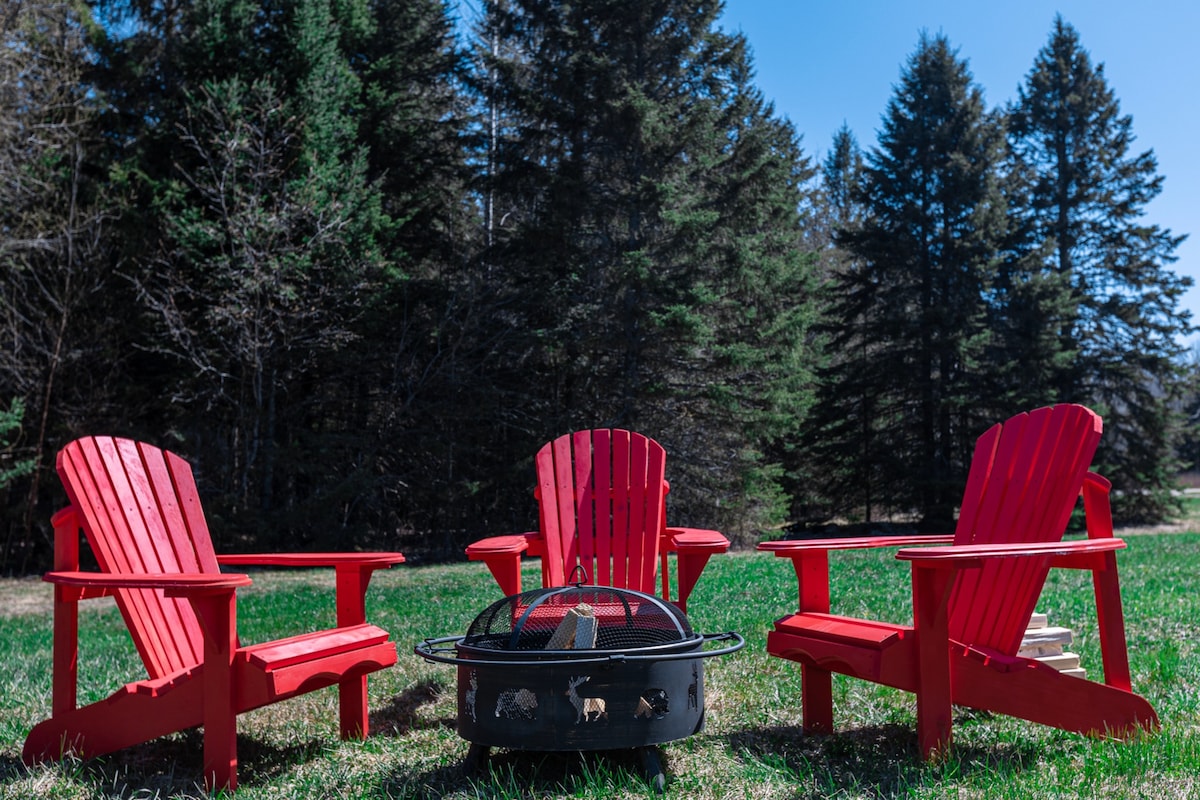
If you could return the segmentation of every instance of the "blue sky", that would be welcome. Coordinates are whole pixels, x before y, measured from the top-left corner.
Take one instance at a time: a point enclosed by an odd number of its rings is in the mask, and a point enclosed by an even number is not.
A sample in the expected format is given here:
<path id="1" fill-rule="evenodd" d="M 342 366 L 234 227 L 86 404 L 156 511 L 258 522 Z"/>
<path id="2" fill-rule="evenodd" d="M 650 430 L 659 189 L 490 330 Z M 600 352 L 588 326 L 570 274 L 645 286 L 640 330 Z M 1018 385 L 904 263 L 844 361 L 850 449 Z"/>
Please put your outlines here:
<path id="1" fill-rule="evenodd" d="M 780 114 L 789 118 L 803 136 L 804 150 L 817 161 L 824 156 L 836 131 L 846 122 L 865 151 L 875 146 L 880 120 L 907 59 L 915 51 L 921 31 L 944 34 L 969 66 L 992 108 L 1014 99 L 1042 47 L 1047 43 L 1056 12 L 1076 29 L 1094 64 L 1103 63 L 1107 82 L 1120 102 L 1122 113 L 1133 117 L 1134 152 L 1153 150 L 1165 180 L 1162 193 L 1147 206 L 1144 221 L 1190 237 L 1175 251 L 1178 259 L 1170 268 L 1200 282 L 1200 177 L 1200 139 L 1200 58 L 1196 40 L 1200 33 L 1200 3 L 1195 0 L 1144 0 L 1140 3 L 1112 0 L 1063 0 L 1059 2 L 955 0 L 727 0 L 721 27 L 746 34 L 753 52 L 758 85 Z M 1181 304 L 1200 323 L 1200 288 L 1192 287 Z"/>

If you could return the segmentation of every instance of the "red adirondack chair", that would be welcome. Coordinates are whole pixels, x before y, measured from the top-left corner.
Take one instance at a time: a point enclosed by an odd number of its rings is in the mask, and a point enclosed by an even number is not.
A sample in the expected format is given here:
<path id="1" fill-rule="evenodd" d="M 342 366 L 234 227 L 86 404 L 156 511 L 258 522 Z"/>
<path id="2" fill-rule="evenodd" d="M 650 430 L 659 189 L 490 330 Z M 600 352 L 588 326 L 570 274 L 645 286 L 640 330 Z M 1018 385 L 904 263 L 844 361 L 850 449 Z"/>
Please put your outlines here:
<path id="1" fill-rule="evenodd" d="M 55 515 L 55 570 L 44 577 L 55 586 L 52 717 L 35 726 L 25 741 L 23 756 L 26 763 L 59 758 L 69 751 L 89 758 L 202 724 L 204 731 L 204 777 L 210 787 L 236 788 L 236 714 L 333 684 L 339 686 L 341 735 L 347 739 L 367 736 L 366 674 L 396 663 L 396 649 L 385 630 L 366 624 L 364 598 L 372 572 L 405 561 L 400 553 L 215 555 L 189 464 L 174 454 L 126 439 L 90 437 L 71 442 L 58 454 L 57 469 L 71 504 Z M 336 576 L 336 628 L 253 645 L 240 644 L 237 634 L 235 590 L 252 582 L 245 574 L 221 574 L 219 565 L 333 566 Z M 78 601 L 113 595 L 146 668 L 149 678 L 129 683 L 104 700 L 77 708 Z M 84 532 L 101 572 L 79 572 L 79 528 Z"/>
<path id="2" fill-rule="evenodd" d="M 961 704 L 1085 734 L 1127 736 L 1140 728 L 1155 729 L 1159 721 L 1146 699 L 1132 693 L 1115 553 L 1126 544 L 1114 537 L 1109 502 L 1110 482 L 1088 470 L 1102 431 L 1101 418 L 1079 405 L 1060 405 L 1022 414 L 990 429 L 977 442 L 954 537 L 893 537 L 767 542 L 759 548 L 792 560 L 799 583 L 799 611 L 777 620 L 767 639 L 768 653 L 801 663 L 804 731 L 832 732 L 831 671 L 916 693 L 919 748 L 927 759 L 944 752 L 951 740 L 951 704 Z M 1065 675 L 1042 663 L 1015 655 L 1050 567 L 1092 570 L 1105 684 Z M 911 626 L 831 615 L 827 554 L 832 550 L 901 546 L 896 558 L 911 562 L 914 618 Z M 1077 541 L 1062 541 L 1070 514 L 1082 491 L 1089 538 Z"/>
<path id="3" fill-rule="evenodd" d="M 596 429 L 564 435 L 543 446 L 536 455 L 537 486 L 534 493 L 539 505 L 539 531 L 492 537 L 475 542 L 466 549 L 469 560 L 484 560 L 506 596 L 521 592 L 520 559 L 523 554 L 541 557 L 543 587 L 566 586 L 577 566 L 582 566 L 590 583 L 654 594 L 656 572 L 661 567 L 662 598 L 671 600 L 668 555 L 676 554 L 677 603 L 685 612 L 687 600 L 711 554 L 728 551 L 729 541 L 717 531 L 666 527 L 665 451 L 659 443 L 643 435 L 622 430 Z"/>

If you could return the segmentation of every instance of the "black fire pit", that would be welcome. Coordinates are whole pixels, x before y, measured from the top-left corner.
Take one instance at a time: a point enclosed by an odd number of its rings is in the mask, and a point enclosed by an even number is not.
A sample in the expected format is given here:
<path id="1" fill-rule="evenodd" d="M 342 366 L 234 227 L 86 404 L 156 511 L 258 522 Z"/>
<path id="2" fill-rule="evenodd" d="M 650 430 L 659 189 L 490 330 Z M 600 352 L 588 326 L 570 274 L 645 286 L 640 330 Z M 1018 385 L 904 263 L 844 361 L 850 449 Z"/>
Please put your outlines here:
<path id="1" fill-rule="evenodd" d="M 458 734 L 473 744 L 466 765 L 471 770 L 487 757 L 489 747 L 537 751 L 580 751 L 640 748 L 650 781 L 660 790 L 665 783 L 654 745 L 684 738 L 704 729 L 704 658 L 733 653 L 745 644 L 737 632 L 703 635 L 692 631 L 686 616 L 675 606 L 649 594 L 614 588 L 578 584 L 526 592 L 493 603 L 474 620 L 465 636 L 425 640 L 413 650 L 425 659 L 457 666 Z M 731 642 L 717 649 L 704 649 L 709 642 Z"/>

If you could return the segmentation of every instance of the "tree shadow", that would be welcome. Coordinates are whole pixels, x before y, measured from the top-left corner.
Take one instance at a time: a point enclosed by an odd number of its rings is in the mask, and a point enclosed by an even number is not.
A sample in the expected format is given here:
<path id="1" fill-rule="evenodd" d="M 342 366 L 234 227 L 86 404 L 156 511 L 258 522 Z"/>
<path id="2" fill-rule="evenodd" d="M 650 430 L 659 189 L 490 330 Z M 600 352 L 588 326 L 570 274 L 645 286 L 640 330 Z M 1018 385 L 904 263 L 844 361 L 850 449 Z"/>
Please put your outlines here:
<path id="1" fill-rule="evenodd" d="M 747 728 L 724 736 L 731 752 L 744 761 L 781 766 L 796 777 L 798 787 L 795 799 L 847 795 L 881 798 L 911 797 L 914 787 L 939 784 L 949 773 L 959 779 L 974 773 L 1013 774 L 1038 761 L 1040 747 L 1035 742 L 1017 743 L 994 743 L 984 747 L 955 742 L 946 761 L 931 763 L 920 758 L 915 728 L 910 725 L 885 724 L 857 728 L 826 735 L 806 735 L 799 726 L 780 726 L 772 728 Z M 956 713 L 955 724 L 983 713 L 964 709 L 961 717 Z"/>

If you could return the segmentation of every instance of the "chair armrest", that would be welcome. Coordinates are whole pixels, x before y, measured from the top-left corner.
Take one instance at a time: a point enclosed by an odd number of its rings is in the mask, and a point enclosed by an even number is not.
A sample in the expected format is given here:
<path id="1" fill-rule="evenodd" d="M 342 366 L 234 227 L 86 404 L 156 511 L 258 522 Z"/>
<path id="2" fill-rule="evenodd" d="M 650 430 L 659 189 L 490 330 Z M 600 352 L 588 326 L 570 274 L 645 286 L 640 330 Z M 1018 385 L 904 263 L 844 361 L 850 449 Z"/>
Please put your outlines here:
<path id="1" fill-rule="evenodd" d="M 727 552 L 730 547 L 730 541 L 718 531 L 714 530 L 690 528 L 668 527 L 665 531 L 667 548 L 668 552 L 674 552 L 682 554 L 714 554 Z"/>
<path id="2" fill-rule="evenodd" d="M 221 573 L 142 573 L 136 574 L 77 572 L 50 572 L 43 575 L 43 580 L 58 585 L 85 587 L 97 587 L 143 589 L 231 589 L 252 584 L 248 575 Z"/>
<path id="3" fill-rule="evenodd" d="M 946 544 L 953 541 L 953 535 L 923 535 L 919 536 L 901 536 L 851 537 L 835 539 L 807 540 L 784 540 L 759 543 L 757 550 L 774 553 L 778 557 L 784 557 L 792 560 L 798 583 L 798 612 L 829 613 L 831 609 L 829 586 L 829 551 L 920 545 Z"/>
<path id="4" fill-rule="evenodd" d="M 395 552 L 291 553 L 230 554 L 217 557 L 218 563 L 225 565 L 252 565 L 282 567 L 334 567 L 336 572 L 335 602 L 337 624 L 342 627 L 366 623 L 365 595 L 371 576 L 375 570 L 389 568 L 406 560 L 402 553 Z"/>
<path id="5" fill-rule="evenodd" d="M 1113 538 L 1037 543 L 990 544 L 921 548 L 906 548 L 897 552 L 896 559 L 911 561 L 914 566 L 938 569 L 979 568 L 987 559 L 1030 557 L 1041 557 L 1068 558 L 1115 551 L 1126 547 L 1124 540 Z"/>
<path id="6" fill-rule="evenodd" d="M 108 596 L 121 589 L 162 589 L 166 597 L 183 597 L 189 602 L 201 622 L 205 650 L 204 661 L 208 665 L 211 653 L 231 653 L 236 647 L 235 612 L 237 588 L 252 584 L 249 576 L 242 574 L 207 573 L 146 573 L 140 574 L 100 573 L 60 570 L 44 574 L 42 579 L 55 585 L 54 639 L 53 646 L 53 709 L 55 715 L 68 714 L 78 707 L 78 613 L 76 603 L 80 599 Z M 221 668 L 210 668 L 205 675 L 222 673 Z M 223 663 L 227 666 L 232 662 L 226 657 Z"/>
<path id="7" fill-rule="evenodd" d="M 759 551 L 773 552 L 780 557 L 789 557 L 794 553 L 806 551 L 818 551 L 841 550 L 949 544 L 953 541 L 953 535 L 913 535 L 905 536 L 850 537 L 833 539 L 793 540 L 782 540 L 763 542 L 756 547 Z"/>
<path id="8" fill-rule="evenodd" d="M 107 590 L 118 589 L 162 589 L 167 596 L 185 596 L 215 592 L 230 591 L 252 584 L 249 576 L 243 574 L 209 573 L 165 573 L 122 574 L 117 573 L 66 572 L 50 572 L 43 575 L 43 580 L 58 585 L 81 589 L 94 588 Z"/>
<path id="9" fill-rule="evenodd" d="M 341 567 L 346 566 L 367 567 L 375 569 L 386 568 L 405 562 L 404 554 L 396 552 L 372 552 L 352 553 L 259 553 L 218 555 L 217 560 L 220 565 L 239 566 L 325 567 Z"/>
<path id="10" fill-rule="evenodd" d="M 529 550 L 531 538 L 539 534 L 529 533 L 494 536 L 479 540 L 467 546 L 466 551 L 469 560 L 488 560 L 489 558 L 515 555 L 519 555 Z"/>
<path id="11" fill-rule="evenodd" d="M 686 613 L 688 599 L 705 567 L 711 555 L 728 552 L 731 544 L 724 535 L 715 530 L 680 527 L 665 527 L 660 539 L 661 579 L 664 598 L 670 598 L 670 584 L 668 564 L 668 554 L 675 553 L 677 558 L 677 606 Z"/>
<path id="12" fill-rule="evenodd" d="M 521 594 L 520 558 L 522 554 L 540 555 L 542 551 L 534 545 L 540 544 L 540 532 L 529 532 L 522 534 L 513 534 L 490 537 L 474 542 L 465 549 L 468 559 L 474 561 L 484 561 L 505 596 Z"/>

